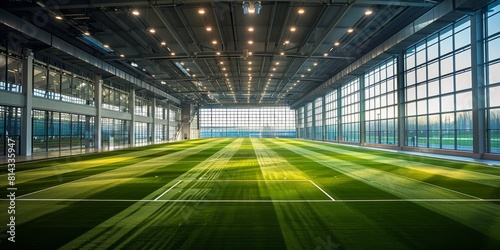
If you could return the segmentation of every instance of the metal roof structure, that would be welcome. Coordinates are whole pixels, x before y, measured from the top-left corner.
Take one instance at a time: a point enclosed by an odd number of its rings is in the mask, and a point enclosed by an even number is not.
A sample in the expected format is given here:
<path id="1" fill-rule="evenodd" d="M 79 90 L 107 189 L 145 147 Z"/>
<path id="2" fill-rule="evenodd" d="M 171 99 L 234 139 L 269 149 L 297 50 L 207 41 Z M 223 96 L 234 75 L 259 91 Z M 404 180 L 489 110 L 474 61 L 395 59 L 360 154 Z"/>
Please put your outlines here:
<path id="1" fill-rule="evenodd" d="M 146 88 L 164 97 L 208 106 L 255 105 L 291 105 L 300 103 L 316 92 L 323 91 L 320 87 L 384 43 L 389 38 L 395 36 L 438 5 L 460 2 L 482 6 L 485 1 L 451 1 L 411 0 L 389 1 L 362 0 L 262 1 L 174 0 L 127 1 L 107 0 L 75 0 L 59 1 L 46 0 L 42 1 L 8 1 L 1 3 L 3 16 L 0 32 L 5 33 L 17 32 L 24 33 L 25 46 L 31 47 L 35 52 L 54 56 L 81 67 L 91 69 L 102 75 L 127 84 L 134 83 L 136 88 Z M 23 27 L 27 22 L 42 31 L 30 36 Z"/>

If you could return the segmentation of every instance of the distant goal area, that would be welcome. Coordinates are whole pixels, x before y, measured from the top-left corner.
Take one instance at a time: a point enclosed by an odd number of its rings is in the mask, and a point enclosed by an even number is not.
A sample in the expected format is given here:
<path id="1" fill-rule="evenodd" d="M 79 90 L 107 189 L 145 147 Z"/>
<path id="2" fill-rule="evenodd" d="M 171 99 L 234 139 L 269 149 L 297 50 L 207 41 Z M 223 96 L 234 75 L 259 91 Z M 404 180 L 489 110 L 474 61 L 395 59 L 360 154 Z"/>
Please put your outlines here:
<path id="1" fill-rule="evenodd" d="M 204 108 L 200 109 L 200 117 L 199 122 L 201 138 L 225 137 L 230 138 L 296 138 L 295 119 L 295 112 L 288 107 L 281 107 L 242 108 Z"/>

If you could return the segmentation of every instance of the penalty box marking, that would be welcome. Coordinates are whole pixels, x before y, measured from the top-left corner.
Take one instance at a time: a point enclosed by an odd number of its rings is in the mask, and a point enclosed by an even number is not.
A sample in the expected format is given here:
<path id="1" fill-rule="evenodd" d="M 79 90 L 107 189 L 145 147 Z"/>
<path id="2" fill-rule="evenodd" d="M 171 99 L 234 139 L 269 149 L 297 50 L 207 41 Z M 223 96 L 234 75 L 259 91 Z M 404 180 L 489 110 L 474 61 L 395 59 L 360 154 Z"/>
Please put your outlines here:
<path id="1" fill-rule="evenodd" d="M 309 180 L 313 185 L 321 191 L 329 198 L 333 201 L 334 201 L 336 200 L 332 197 L 325 191 L 315 183 L 311 180 Z"/>
<path id="2" fill-rule="evenodd" d="M 324 190 L 311 180 L 212 180 L 195 179 L 185 180 L 187 181 L 208 182 L 263 182 L 309 182 L 328 197 L 331 201 L 336 201 L 335 199 Z M 152 201 L 157 201 L 171 190 L 174 188 L 184 180 L 180 180 L 172 186 Z M 295 201 L 302 201 L 300 200 L 284 200 L 288 202 Z M 304 200 L 306 201 L 310 201 L 317 202 L 317 200 Z M 274 200 L 262 200 L 268 202 Z M 237 201 L 246 201 L 244 200 L 234 200 Z M 251 201 L 257 201 L 255 200 L 248 200 Z M 215 201 L 213 200 L 207 200 L 210 201 Z M 232 200 L 228 200 L 226 201 L 230 201 Z"/>
<path id="3" fill-rule="evenodd" d="M 155 199 L 153 200 L 156 201 L 161 198 L 161 197 L 167 193 L 183 181 L 184 180 L 180 180 L 172 186 L 160 195 Z"/>

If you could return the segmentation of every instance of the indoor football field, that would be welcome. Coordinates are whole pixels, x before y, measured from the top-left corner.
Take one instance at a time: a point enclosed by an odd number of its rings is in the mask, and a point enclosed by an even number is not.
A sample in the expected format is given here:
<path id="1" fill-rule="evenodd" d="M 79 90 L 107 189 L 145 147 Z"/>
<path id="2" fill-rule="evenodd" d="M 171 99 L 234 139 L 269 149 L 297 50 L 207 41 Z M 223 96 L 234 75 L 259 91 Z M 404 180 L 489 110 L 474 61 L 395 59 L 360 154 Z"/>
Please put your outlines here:
<path id="1" fill-rule="evenodd" d="M 342 145 L 293 139 L 232 138 L 222 139 L 210 138 L 155 145 L 26 163 L 17 163 L 15 171 L 15 244 L 9 241 L 10 206 L 7 165 L 0 166 L 0 221 L 3 226 L 0 239 L 0 249 L 271 249 L 500 249 L 500 165 L 486 164 L 428 157 Z"/>

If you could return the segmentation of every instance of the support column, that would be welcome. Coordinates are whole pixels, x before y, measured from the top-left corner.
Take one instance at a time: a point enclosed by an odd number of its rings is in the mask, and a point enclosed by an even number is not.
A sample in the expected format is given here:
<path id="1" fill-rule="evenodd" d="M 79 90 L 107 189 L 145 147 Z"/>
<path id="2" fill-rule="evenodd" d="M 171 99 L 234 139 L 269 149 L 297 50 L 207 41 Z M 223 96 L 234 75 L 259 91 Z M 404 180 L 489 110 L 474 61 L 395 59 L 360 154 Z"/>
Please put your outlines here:
<path id="1" fill-rule="evenodd" d="M 131 115 L 131 119 L 129 129 L 129 142 L 131 146 L 134 146 L 135 144 L 135 104 L 136 94 L 135 89 L 132 88 L 130 91 L 129 96 L 129 111 Z"/>
<path id="2" fill-rule="evenodd" d="M 342 116 L 342 90 L 341 85 L 337 90 L 337 141 L 339 141 L 339 142 L 343 140 L 342 133 L 342 121 L 343 123 Z"/>
<path id="3" fill-rule="evenodd" d="M 32 139 L 33 135 L 32 114 L 33 80 L 33 52 L 29 49 L 23 49 L 22 66 L 22 92 L 24 96 L 24 105 L 22 109 L 21 120 L 21 137 L 19 142 L 20 144 L 20 155 L 27 156 L 32 155 Z"/>
<path id="4" fill-rule="evenodd" d="M 315 140 L 316 138 L 316 99 L 315 99 L 311 101 L 312 105 L 312 110 L 311 108 L 312 116 L 311 114 L 312 126 L 312 134 L 310 139 Z"/>
<path id="5" fill-rule="evenodd" d="M 181 113 L 182 133 L 182 139 L 187 139 L 191 138 L 190 131 L 191 111 L 191 104 L 187 103 L 182 103 L 181 108 L 182 108 Z"/>
<path id="6" fill-rule="evenodd" d="M 162 129 L 162 141 L 167 141 L 168 139 L 168 109 L 164 107 L 166 106 L 164 105 L 162 105 L 162 120 L 167 121 L 167 125 L 166 126 L 163 122 Z"/>
<path id="7" fill-rule="evenodd" d="M 360 132 L 359 130 L 360 136 L 360 145 L 364 145 L 366 141 L 366 124 L 365 109 L 366 111 L 365 102 L 365 79 L 363 74 L 359 79 L 360 83 L 360 110 Z"/>
<path id="8" fill-rule="evenodd" d="M 405 96 L 404 85 L 405 81 L 404 62 L 404 56 L 403 52 L 398 55 L 397 60 L 397 91 L 398 113 L 398 146 L 401 148 L 405 146 L 406 133 L 405 132 L 405 100 L 406 100 Z"/>
<path id="9" fill-rule="evenodd" d="M 295 111 L 295 124 L 296 138 L 300 138 L 301 136 L 299 130 L 299 122 L 298 124 L 299 118 L 299 111 L 300 107 L 298 107 Z"/>
<path id="10" fill-rule="evenodd" d="M 166 117 L 167 124 L 166 127 L 166 137 L 169 142 L 170 140 L 170 103 L 167 104 L 166 115 L 165 113 Z"/>
<path id="11" fill-rule="evenodd" d="M 479 158 L 483 158 L 484 153 L 487 151 L 486 127 L 487 128 L 485 113 L 485 85 L 484 62 L 485 61 L 484 54 L 485 49 L 483 39 L 484 35 L 483 28 L 483 24 L 482 11 L 476 13 L 471 19 L 471 52 L 472 56 L 471 60 L 472 88 L 472 107 L 473 147 L 473 153 Z"/>
<path id="12" fill-rule="evenodd" d="M 95 76 L 94 77 L 94 96 L 96 112 L 96 116 L 94 120 L 94 148 L 98 149 L 102 147 L 102 112 L 101 114 L 102 106 L 102 89 L 103 81 L 101 77 L 102 76 L 97 75 Z"/>
<path id="13" fill-rule="evenodd" d="M 156 98 L 153 98 L 152 101 L 152 107 L 151 105 L 152 110 L 151 114 L 152 120 L 152 125 L 151 123 L 152 129 L 151 138 L 151 142 L 155 142 L 156 130 Z"/>
<path id="14" fill-rule="evenodd" d="M 326 97 L 327 96 L 323 95 L 322 100 L 322 133 L 322 140 L 325 141 L 326 139 L 326 107 Z"/>

